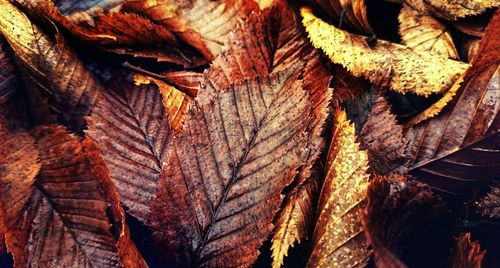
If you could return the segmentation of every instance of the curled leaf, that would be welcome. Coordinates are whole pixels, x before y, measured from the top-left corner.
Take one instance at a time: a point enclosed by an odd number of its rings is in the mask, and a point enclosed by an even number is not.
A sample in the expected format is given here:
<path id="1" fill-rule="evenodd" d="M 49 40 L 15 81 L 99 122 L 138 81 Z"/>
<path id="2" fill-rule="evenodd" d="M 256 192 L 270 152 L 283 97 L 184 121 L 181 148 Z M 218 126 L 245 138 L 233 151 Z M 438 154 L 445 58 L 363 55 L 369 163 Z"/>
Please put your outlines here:
<path id="1" fill-rule="evenodd" d="M 251 79 L 226 88 L 215 87 L 208 76 L 204 81 L 204 88 L 200 91 L 187 115 L 185 124 L 181 132 L 173 139 L 168 151 L 160 182 L 160 189 L 152 207 L 155 219 L 154 231 L 160 237 L 170 259 L 181 265 L 223 266 L 227 259 L 231 259 L 234 266 L 249 266 L 255 261 L 260 246 L 273 229 L 272 220 L 282 201 L 281 192 L 285 186 L 291 183 L 299 168 L 306 159 L 307 128 L 311 123 L 311 105 L 306 91 L 302 89 L 301 81 L 292 72 L 297 71 L 296 67 L 285 72 Z"/>
<path id="2" fill-rule="evenodd" d="M 128 228 L 125 223 L 125 215 L 119 204 L 119 200 L 110 180 L 98 150 L 91 140 L 82 141 L 58 126 L 38 127 L 31 135 L 22 129 L 14 133 L 4 132 L 0 140 L 0 206 L 8 249 L 13 253 L 15 265 L 22 267 L 44 267 L 48 266 L 69 267 L 147 267 L 128 235 Z"/>
<path id="3" fill-rule="evenodd" d="M 408 47 L 416 51 L 430 52 L 445 58 L 458 59 L 458 53 L 453 42 L 453 40 L 450 33 L 443 24 L 431 16 L 427 15 L 422 15 L 408 5 L 404 5 L 398 18 L 400 23 L 399 31 L 401 35 L 403 43 Z"/>
<path id="4" fill-rule="evenodd" d="M 369 174 L 367 173 L 368 165 L 368 157 L 366 152 L 361 150 L 356 142 L 355 128 L 347 119 L 345 112 L 337 110 L 335 114 L 335 122 L 332 141 L 328 154 L 325 180 L 321 192 L 318 207 L 318 216 L 312 240 L 312 252 L 308 262 L 308 267 L 330 267 L 334 266 L 345 267 L 363 267 L 369 259 L 371 253 L 366 242 L 360 217 L 366 203 L 366 189 L 368 185 Z"/>
<path id="5" fill-rule="evenodd" d="M 402 94 L 412 92 L 420 95 L 427 96 L 433 93 L 444 93 L 462 73 L 468 68 L 467 64 L 452 60 L 436 57 L 431 54 L 414 51 L 408 47 L 380 40 L 371 48 L 364 37 L 346 32 L 326 23 L 313 15 L 310 9 L 302 8 L 303 23 L 314 46 L 323 50 L 330 58 L 332 62 L 340 64 L 347 68 L 355 76 L 363 76 L 378 85 L 389 87 L 393 90 Z"/>
<path id="6" fill-rule="evenodd" d="M 479 243 L 476 241 L 471 241 L 471 233 L 463 233 L 455 238 L 455 243 L 453 251 L 451 256 L 452 260 L 451 268 L 461 268 L 465 267 L 470 268 L 481 268 L 482 266 L 481 264 L 486 252 L 485 250 L 481 250 Z"/>
<path id="7" fill-rule="evenodd" d="M 67 124 L 75 131 L 81 131 L 86 124 L 83 117 L 89 114 L 102 88 L 102 86 L 92 73 L 88 71 L 72 49 L 68 45 L 61 35 L 51 36 L 45 33 L 35 25 L 18 9 L 6 0 L 0 0 L 0 30 L 4 35 L 15 53 L 25 75 L 28 85 L 39 90 L 33 94 L 46 97 L 53 112 L 59 116 L 59 120 Z"/>

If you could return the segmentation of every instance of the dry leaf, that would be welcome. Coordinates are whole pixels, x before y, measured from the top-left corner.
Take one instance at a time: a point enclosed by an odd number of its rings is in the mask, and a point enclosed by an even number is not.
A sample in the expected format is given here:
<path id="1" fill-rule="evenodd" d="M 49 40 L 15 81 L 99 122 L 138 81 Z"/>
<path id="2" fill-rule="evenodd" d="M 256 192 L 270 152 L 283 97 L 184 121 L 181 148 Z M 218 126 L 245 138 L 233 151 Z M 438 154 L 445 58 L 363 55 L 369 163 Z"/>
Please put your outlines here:
<path id="1" fill-rule="evenodd" d="M 178 101 L 166 108 L 163 105 L 162 95 L 156 86 L 150 85 L 137 87 L 123 79 L 120 75 L 116 75 L 112 82 L 102 94 L 95 107 L 93 114 L 89 119 L 89 129 L 86 134 L 97 141 L 103 154 L 103 158 L 110 171 L 110 175 L 125 206 L 130 214 L 144 222 L 149 223 L 149 205 L 156 192 L 158 180 L 172 134 L 168 112 L 173 112 L 174 107 L 183 107 L 182 99 L 174 98 Z M 175 96 L 182 94 L 173 90 Z"/>
<path id="2" fill-rule="evenodd" d="M 500 60 L 499 32 L 500 26 L 500 12 L 497 13 L 487 29 L 477 58 L 473 61 L 472 66 L 465 75 L 464 81 L 450 104 L 438 115 L 408 130 L 406 136 L 410 143 L 407 149 L 412 157 L 412 161 L 408 163 L 411 173 L 434 188 L 448 193 L 463 194 L 470 193 L 474 187 L 500 175 L 500 167 L 497 163 L 498 153 L 498 138 L 500 130 L 500 119 L 499 115 L 500 101 L 500 70 L 499 66 Z"/>
<path id="3" fill-rule="evenodd" d="M 290 193 L 285 200 L 283 207 L 278 215 L 275 230 L 272 239 L 272 244 L 271 248 L 273 261 L 271 266 L 278 268 L 283 265 L 284 257 L 288 255 L 289 248 L 294 246 L 295 242 L 301 243 L 303 239 L 309 237 L 313 225 L 316 196 L 319 194 L 318 183 L 322 176 L 321 172 L 313 172 L 313 173 L 305 182 Z"/>
<path id="4" fill-rule="evenodd" d="M 302 81 L 296 81 L 296 67 L 285 72 L 244 81 L 227 88 L 214 87 L 208 76 L 204 80 L 204 87 L 199 93 L 187 115 L 183 129 L 170 145 L 160 181 L 160 188 L 152 208 L 156 222 L 155 233 L 163 239 L 163 245 L 170 255 L 171 260 L 186 266 L 224 266 L 229 258 L 233 266 L 251 266 L 258 254 L 258 249 L 273 229 L 272 220 L 283 198 L 280 193 L 286 185 L 290 184 L 307 156 L 306 144 L 308 135 L 306 130 L 311 123 L 312 108 L 306 91 L 302 89 Z"/>
<path id="5" fill-rule="evenodd" d="M 70 20 L 78 22 L 82 20 L 91 21 L 94 16 L 105 13 L 109 12 L 118 11 L 125 0 L 100 0 L 96 1 L 80 0 L 53 0 L 63 15 L 68 17 Z"/>
<path id="6" fill-rule="evenodd" d="M 85 67 L 58 32 L 55 37 L 46 34 L 15 7 L 6 0 L 0 0 L 0 30 L 5 36 L 15 53 L 24 72 L 24 77 L 27 81 L 28 85 L 34 91 L 32 95 L 39 94 L 49 99 L 50 106 L 62 122 L 68 124 L 74 131 L 81 131 L 85 125 L 84 116 L 89 114 L 99 93 L 102 89 L 102 85 L 95 78 Z"/>
<path id="7" fill-rule="evenodd" d="M 139 74 L 135 74 L 134 77 L 135 83 L 136 85 L 147 84 L 151 84 L 157 87 L 162 96 L 163 104 L 168 120 L 168 124 L 171 129 L 175 131 L 179 131 L 182 127 L 184 120 L 184 116 L 188 109 L 192 98 L 184 93 L 180 91 L 175 87 L 170 85 L 159 79 Z"/>
<path id="8" fill-rule="evenodd" d="M 364 76 L 377 85 L 386 86 L 399 93 L 405 94 L 410 92 L 425 96 L 435 93 L 444 93 L 462 73 L 468 68 L 467 64 L 452 60 L 436 57 L 431 54 L 414 51 L 408 47 L 380 40 L 371 48 L 364 37 L 346 32 L 326 23 L 313 15 L 310 9 L 302 8 L 303 23 L 309 35 L 310 40 L 315 47 L 320 48 L 327 54 L 334 63 L 341 64 L 356 76 Z"/>
<path id="9" fill-rule="evenodd" d="M 180 45 L 175 35 L 165 27 L 157 24 L 137 14 L 125 12 L 117 12 L 97 14 L 94 16 L 88 13 L 86 17 L 91 18 L 91 24 L 86 20 L 78 22 L 71 20 L 71 17 L 64 16 L 51 1 L 41 0 L 14 0 L 20 5 L 33 17 L 41 21 L 49 19 L 61 25 L 78 38 L 84 41 L 99 45 L 103 49 L 114 53 L 131 55 L 136 57 L 151 58 L 165 62 L 172 62 L 186 67 L 197 66 L 206 63 L 198 53 L 188 47 Z M 78 14 L 86 13 L 83 11 Z"/>
<path id="10" fill-rule="evenodd" d="M 430 52 L 445 58 L 458 59 L 458 53 L 453 42 L 451 34 L 441 22 L 431 16 L 419 14 L 418 12 L 408 5 L 404 5 L 398 18 L 400 23 L 399 31 L 403 42 L 406 46 L 416 51 Z"/>
<path id="11" fill-rule="evenodd" d="M 203 77 L 201 73 L 190 71 L 173 71 L 171 72 L 166 72 L 162 74 L 165 80 L 174 85 L 179 90 L 187 94 L 192 97 L 196 96 L 202 82 Z"/>
<path id="12" fill-rule="evenodd" d="M 368 156 L 366 152 L 361 150 L 356 142 L 355 127 L 347 120 L 345 112 L 337 110 L 335 114 L 335 122 L 332 141 L 327 160 L 325 181 L 322 188 L 318 206 L 318 216 L 312 240 L 312 252 L 307 265 L 309 267 L 364 267 L 368 261 L 371 253 L 366 242 L 360 218 L 366 202 L 366 189 L 368 185 L 369 174 L 367 173 L 368 165 Z"/>
<path id="13" fill-rule="evenodd" d="M 468 62 L 472 62 L 474 58 L 477 54 L 481 43 L 481 39 L 477 38 L 473 38 L 465 39 L 465 37 L 461 45 L 461 53 L 463 58 Z"/>
<path id="14" fill-rule="evenodd" d="M 480 244 L 476 241 L 471 241 L 471 233 L 463 233 L 455 238 L 455 245 L 451 256 L 452 260 L 451 267 L 454 268 L 480 268 L 482 267 L 481 263 L 487 251 L 480 249 Z"/>
<path id="15" fill-rule="evenodd" d="M 361 144 L 361 148 L 368 152 L 370 169 L 380 174 L 386 174 L 403 164 L 409 158 L 405 154 L 404 149 L 407 143 L 403 135 L 403 126 L 397 124 L 396 120 L 396 116 L 391 113 L 390 106 L 383 97 L 378 97 L 374 104 L 366 121 L 360 133 L 359 138 Z"/>
<path id="16" fill-rule="evenodd" d="M 8 55 L 6 42 L 1 35 L 0 38 L 0 131 L 19 125 L 23 125 L 24 120 L 19 120 L 24 112 L 20 103 L 21 96 L 20 95 L 20 83 L 18 74 L 15 70 L 13 59 Z M 18 122 L 23 121 L 23 123 Z"/>
<path id="17" fill-rule="evenodd" d="M 378 267 L 398 268 L 407 267 L 399 258 L 403 249 L 402 244 L 406 238 L 416 231 L 419 227 L 431 224 L 434 219 L 443 212 L 444 204 L 432 192 L 429 187 L 424 184 L 409 180 L 404 175 L 398 174 L 391 174 L 387 176 L 375 176 L 368 189 L 368 203 L 363 216 L 363 224 L 366 236 L 373 249 L 375 257 L 375 262 Z"/>
<path id="18" fill-rule="evenodd" d="M 492 218 L 500 218 L 500 184 L 496 182 L 490 186 L 490 191 L 483 197 L 479 200 L 475 202 L 475 206 L 482 216 L 488 216 Z"/>
<path id="19" fill-rule="evenodd" d="M 199 0 L 187 1 L 165 0 L 128 0 L 123 9 L 140 14 L 161 25 L 163 25 L 178 36 L 183 41 L 197 49 L 207 60 L 212 61 L 221 51 L 223 46 L 228 40 L 228 35 L 238 24 L 240 20 L 243 20 L 254 11 L 258 10 L 258 6 L 254 1 L 240 0 L 227 0 L 221 1 Z"/>
<path id="20" fill-rule="evenodd" d="M 374 33 L 368 21 L 367 12 L 365 4 L 365 0 L 309 0 L 308 2 L 318 5 L 323 10 L 327 12 L 330 16 L 334 22 L 339 22 L 339 24 L 345 25 L 348 30 L 354 30 L 359 33 L 365 34 Z"/>
<path id="21" fill-rule="evenodd" d="M 500 4 L 497 0 L 456 0 L 452 1 L 432 0 L 405 0 L 404 3 L 405 3 L 421 13 L 427 15 L 431 14 L 448 20 L 455 20 L 466 16 L 477 15 L 491 8 L 498 7 Z"/>
<path id="22" fill-rule="evenodd" d="M 231 35 L 231 41 L 223 52 L 215 59 L 214 63 L 207 72 L 209 76 L 218 79 L 211 79 L 212 83 L 222 88 L 226 87 L 237 81 L 251 78 L 259 74 L 263 75 L 280 71 L 287 71 L 300 61 L 306 63 L 301 73 L 303 78 L 303 88 L 309 92 L 311 101 L 314 108 L 313 121 L 309 134 L 307 147 L 309 151 L 308 159 L 296 179 L 296 187 L 302 185 L 311 174 L 310 169 L 318 157 L 324 145 L 324 141 L 322 137 L 323 125 L 328 113 L 328 105 L 330 101 L 332 92 L 328 88 L 328 84 L 331 77 L 325 64 L 318 53 L 308 42 L 296 16 L 284 1 L 276 1 L 272 7 L 260 13 L 255 13 L 248 18 L 247 22 L 239 26 Z M 279 222 L 288 222 L 292 219 L 282 218 L 292 215 L 282 211 L 276 220 L 277 227 L 275 231 L 281 228 Z M 301 240 L 304 233 L 282 234 L 291 239 Z M 277 259 L 283 258 L 285 251 L 273 252 Z M 298 215 L 297 219 L 301 221 L 306 218 L 302 215 Z M 285 228 L 284 231 L 292 231 L 294 228 Z M 305 224 L 297 221 L 297 225 Z"/>
<path id="23" fill-rule="evenodd" d="M 78 137 L 71 135 L 60 126 L 39 127 L 31 135 L 22 129 L 14 133 L 3 132 L 0 141 L 0 203 L 3 216 L 3 226 L 9 251 L 13 253 L 15 265 L 21 267 L 45 267 L 49 266 L 66 267 L 148 267 L 130 239 L 125 221 L 125 215 L 119 204 L 119 200 L 110 180 L 97 148 L 90 139 L 86 139 L 82 143 Z"/>

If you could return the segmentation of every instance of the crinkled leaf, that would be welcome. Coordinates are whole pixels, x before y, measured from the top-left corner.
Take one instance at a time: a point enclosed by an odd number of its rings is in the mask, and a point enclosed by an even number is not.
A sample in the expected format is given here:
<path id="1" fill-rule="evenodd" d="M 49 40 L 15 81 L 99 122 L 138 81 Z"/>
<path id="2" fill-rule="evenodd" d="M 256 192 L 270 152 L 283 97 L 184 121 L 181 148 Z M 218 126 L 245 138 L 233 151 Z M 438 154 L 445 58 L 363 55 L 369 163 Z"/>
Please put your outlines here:
<path id="1" fill-rule="evenodd" d="M 368 151 L 370 169 L 380 174 L 386 174 L 403 164 L 409 158 L 405 154 L 404 149 L 406 145 L 406 141 L 403 135 L 403 126 L 396 123 L 396 116 L 391 113 L 390 106 L 383 97 L 378 97 L 369 114 L 366 122 L 361 130 L 359 138 L 362 148 Z"/>
<path id="2" fill-rule="evenodd" d="M 423 226 L 431 224 L 435 218 L 443 212 L 444 204 L 432 192 L 429 187 L 422 183 L 407 179 L 404 175 L 396 174 L 384 176 L 375 176 L 368 189 L 368 203 L 363 216 L 363 224 L 366 236 L 373 249 L 375 257 L 375 262 L 378 267 L 400 268 L 407 267 L 400 259 L 403 250 L 405 242 L 412 243 L 412 241 L 406 241 L 413 233 Z"/>
<path id="3" fill-rule="evenodd" d="M 284 72 L 244 81 L 226 88 L 215 87 L 211 80 L 218 77 L 205 77 L 204 84 L 187 115 L 185 124 L 181 132 L 173 139 L 168 151 L 160 183 L 160 189 L 152 208 L 155 219 L 154 231 L 163 241 L 162 245 L 168 252 L 168 256 L 178 264 L 205 266 L 224 266 L 230 258 L 233 266 L 251 266 L 258 254 L 258 249 L 273 229 L 272 220 L 282 201 L 281 192 L 285 186 L 291 183 L 299 168 L 307 158 L 307 129 L 311 122 L 312 109 L 307 92 L 302 89 L 302 81 L 296 79 L 296 67 Z"/>
<path id="4" fill-rule="evenodd" d="M 318 207 L 318 216 L 312 240 L 312 252 L 308 262 L 308 267 L 364 267 L 369 259 L 371 253 L 366 242 L 361 221 L 362 211 L 366 203 L 366 192 L 369 176 L 367 172 L 368 166 L 368 156 L 366 152 L 361 150 L 356 142 L 355 127 L 347 119 L 345 112 L 337 110 L 335 114 L 335 122 L 332 140 L 328 154 L 325 180 L 320 195 Z"/>
<path id="5" fill-rule="evenodd" d="M 500 4 L 497 0 L 456 0 L 452 1 L 432 0 L 405 0 L 404 2 L 410 6 L 417 10 L 421 13 L 426 15 L 430 14 L 446 19 L 451 20 L 455 20 L 466 16 L 477 15 L 485 11 L 490 8 L 498 7 Z"/>
<path id="6" fill-rule="evenodd" d="M 130 214 L 144 222 L 149 223 L 149 205 L 157 190 L 157 183 L 163 163 L 166 159 L 167 148 L 172 135 L 172 124 L 178 124 L 177 113 L 183 114 L 187 108 L 188 99 L 184 93 L 178 91 L 174 88 L 159 89 L 154 85 L 135 86 L 118 75 L 102 94 L 95 107 L 93 114 L 89 119 L 89 129 L 86 134 L 98 142 L 102 151 L 104 160 L 110 171 L 110 175 L 125 206 Z M 163 105 L 164 101 L 167 105 Z"/>
<path id="7" fill-rule="evenodd" d="M 422 15 L 408 5 L 404 5 L 398 17 L 400 24 L 399 30 L 403 43 L 408 47 L 416 51 L 429 52 L 447 58 L 458 59 L 458 53 L 453 42 L 452 36 L 449 31 L 441 22 L 429 15 Z"/>
<path id="8" fill-rule="evenodd" d="M 6 0 L 1 0 L 0 5 L 0 30 L 5 36 L 15 53 L 24 72 L 24 76 L 30 88 L 37 88 L 33 94 L 47 97 L 51 108 L 59 117 L 61 121 L 69 125 L 73 130 L 80 131 L 86 125 L 83 116 L 89 114 L 102 87 L 95 77 L 85 67 L 60 34 L 53 36 L 48 35 L 35 25 L 21 12 Z"/>
<path id="9" fill-rule="evenodd" d="M 461 194 L 471 193 L 472 189 L 478 185 L 500 176 L 500 166 L 498 162 L 500 143 L 499 139 L 500 131 L 500 118 L 499 114 L 500 102 L 500 70 L 499 66 L 500 60 L 500 33 L 500 12 L 497 12 L 493 20 L 487 28 L 478 56 L 472 63 L 472 67 L 466 73 L 462 84 L 452 102 L 438 115 L 408 130 L 406 136 L 409 141 L 408 151 L 413 158 L 408 164 L 411 173 L 434 188 L 448 193 Z"/>
<path id="10" fill-rule="evenodd" d="M 479 243 L 476 241 L 471 241 L 471 233 L 463 233 L 455 238 L 455 243 L 453 251 L 451 257 L 451 268 L 481 268 L 482 266 L 481 264 L 486 252 L 485 250 L 481 250 Z"/>
<path id="11" fill-rule="evenodd" d="M 69 267 L 147 267 L 128 235 L 128 228 L 125 223 L 125 215 L 119 204 L 119 200 L 110 180 L 98 150 L 90 139 L 82 141 L 77 137 L 70 134 L 60 126 L 38 127 L 31 135 L 22 129 L 12 133 L 3 132 L 0 141 L 0 207 L 3 217 L 3 226 L 9 251 L 13 253 L 15 265 L 22 267 L 45 267 L 50 266 Z"/>
<path id="12" fill-rule="evenodd" d="M 500 184 L 497 182 L 490 186 L 490 191 L 483 197 L 474 203 L 477 209 L 482 215 L 491 217 L 492 218 L 500 218 Z"/>
<path id="13" fill-rule="evenodd" d="M 140 14 L 159 24 L 163 25 L 178 36 L 181 40 L 197 49 L 209 61 L 213 60 L 221 51 L 223 46 L 228 40 L 228 35 L 238 24 L 240 20 L 243 20 L 254 11 L 258 10 L 258 6 L 254 1 L 240 0 L 227 0 L 221 1 L 199 0 L 182 1 L 170 0 L 129 0 L 125 5 L 123 9 Z"/>
<path id="14" fill-rule="evenodd" d="M 326 23 L 313 15 L 310 9 L 302 8 L 303 23 L 309 35 L 310 40 L 315 47 L 320 48 L 329 56 L 332 62 L 340 64 L 347 68 L 350 72 L 357 76 L 364 76 L 377 85 L 390 87 L 394 91 L 405 94 L 410 92 L 425 96 L 435 93 L 444 93 L 462 73 L 468 68 L 468 64 L 448 59 L 440 58 L 428 53 L 417 52 L 405 46 L 381 40 L 378 40 L 374 47 L 370 47 L 364 37 L 346 32 Z"/>

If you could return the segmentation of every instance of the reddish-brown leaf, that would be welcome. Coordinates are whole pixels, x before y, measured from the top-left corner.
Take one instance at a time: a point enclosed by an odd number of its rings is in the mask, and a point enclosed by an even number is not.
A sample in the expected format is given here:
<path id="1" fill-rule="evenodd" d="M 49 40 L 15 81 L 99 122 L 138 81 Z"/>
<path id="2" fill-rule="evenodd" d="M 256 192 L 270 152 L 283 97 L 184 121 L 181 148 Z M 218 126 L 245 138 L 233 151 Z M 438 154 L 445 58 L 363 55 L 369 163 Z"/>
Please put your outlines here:
<path id="1" fill-rule="evenodd" d="M 435 217 L 443 212 L 443 204 L 432 192 L 429 187 L 424 184 L 407 179 L 404 175 L 396 174 L 392 174 L 384 177 L 380 176 L 375 176 L 368 189 L 368 203 L 363 216 L 363 224 L 366 236 L 374 251 L 376 267 L 402 268 L 407 266 L 399 259 L 404 240 L 416 230 L 432 221 Z"/>
<path id="2" fill-rule="evenodd" d="M 334 22 L 338 22 L 343 28 L 350 30 L 354 30 L 358 33 L 365 34 L 374 33 L 368 21 L 367 12 L 365 4 L 365 0 L 307 0 L 315 5 L 316 5 L 328 14 Z"/>
<path id="3" fill-rule="evenodd" d="M 481 268 L 482 266 L 481 264 L 486 252 L 485 250 L 481 250 L 478 241 L 471 241 L 471 233 L 463 233 L 455 238 L 455 245 L 451 257 L 451 268 Z"/>
<path id="4" fill-rule="evenodd" d="M 391 113 L 390 106 L 383 97 L 378 97 L 374 104 L 366 122 L 361 130 L 359 138 L 362 148 L 368 151 L 370 169 L 380 174 L 386 174 L 403 164 L 409 158 L 405 154 L 404 149 L 406 145 L 406 141 L 403 135 L 403 126 L 397 124 L 396 120 L 396 116 Z"/>
<path id="5" fill-rule="evenodd" d="M 5 232 L 8 249 L 13 253 L 15 265 L 21 267 L 147 267 L 128 235 L 128 228 L 125 223 L 125 215 L 120 205 L 117 193 L 114 189 L 98 150 L 92 141 L 88 139 L 82 141 L 59 126 L 38 127 L 32 135 L 22 129 L 12 133 L 2 131 L 0 140 L 0 209 L 3 216 L 2 232 Z"/>
<path id="6" fill-rule="evenodd" d="M 465 75 L 464 81 L 450 104 L 438 115 L 408 130 L 406 136 L 409 141 L 408 152 L 413 156 L 409 164 L 411 173 L 434 188 L 444 192 L 453 193 L 470 193 L 473 187 L 500 176 L 500 165 L 497 160 L 500 156 L 500 117 L 499 113 L 500 103 L 500 38 L 500 11 L 497 11 L 492 21 L 486 30 L 477 57 L 472 61 L 472 66 Z"/>
<path id="7" fill-rule="evenodd" d="M 494 182 L 490 187 L 490 191 L 482 198 L 475 202 L 475 206 L 482 215 L 491 217 L 492 218 L 500 218 L 500 183 Z"/>
<path id="8" fill-rule="evenodd" d="M 74 131 L 81 131 L 85 125 L 83 117 L 89 114 L 99 93 L 102 89 L 102 85 L 96 79 L 91 72 L 87 70 L 76 54 L 69 46 L 60 33 L 52 35 L 46 33 L 30 21 L 26 15 L 6 0 L 1 0 L 0 5 L 0 30 L 4 35 L 15 53 L 23 71 L 23 76 L 30 90 L 28 95 L 33 99 L 41 99 L 48 98 L 49 104 L 53 112 L 59 116 L 59 120 L 70 126 Z"/>
<path id="9" fill-rule="evenodd" d="M 160 90 L 154 85 L 147 85 L 137 86 L 127 81 L 120 75 L 116 75 L 98 100 L 93 114 L 88 118 L 89 124 L 87 135 L 95 139 L 100 146 L 104 160 L 110 170 L 110 174 L 123 203 L 130 214 L 144 222 L 149 223 L 149 205 L 157 190 L 157 181 L 160 174 L 172 134 L 172 129 L 169 119 L 169 107 L 164 107 Z M 176 103 L 188 101 L 184 99 L 177 99 Z M 181 104 L 174 107 L 183 107 Z"/>
<path id="10" fill-rule="evenodd" d="M 303 90 L 302 83 L 293 72 L 299 70 L 296 66 L 287 71 L 243 81 L 226 88 L 215 86 L 217 77 L 205 76 L 202 88 L 187 115 L 186 122 L 181 132 L 174 137 L 168 151 L 160 183 L 160 188 L 152 209 L 155 221 L 154 229 L 171 260 L 180 265 L 211 266 L 250 266 L 256 259 L 259 248 L 273 229 L 272 221 L 283 199 L 281 192 L 285 186 L 291 183 L 299 168 L 307 158 L 307 132 L 312 120 L 312 109 L 307 92 Z"/>

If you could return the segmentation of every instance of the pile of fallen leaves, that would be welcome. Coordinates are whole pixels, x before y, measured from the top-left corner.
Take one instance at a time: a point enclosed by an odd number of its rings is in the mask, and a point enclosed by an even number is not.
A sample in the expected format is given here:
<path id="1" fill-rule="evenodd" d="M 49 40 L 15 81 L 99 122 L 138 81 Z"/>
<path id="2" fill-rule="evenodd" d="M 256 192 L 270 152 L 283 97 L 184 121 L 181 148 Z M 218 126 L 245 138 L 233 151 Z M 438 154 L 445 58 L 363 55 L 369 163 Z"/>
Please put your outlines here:
<path id="1" fill-rule="evenodd" d="M 389 1 L 337 0 L 289 1 L 209 0 L 0 0 L 0 267 L 270 267 L 500 267 L 500 17 L 499 0 L 393 0 Z"/>

